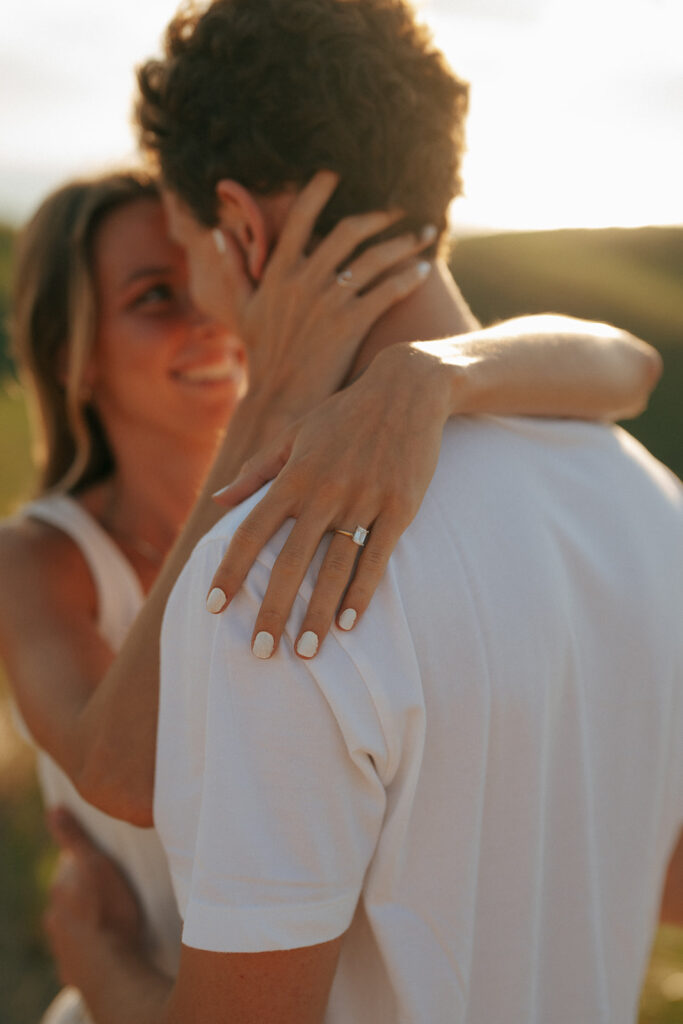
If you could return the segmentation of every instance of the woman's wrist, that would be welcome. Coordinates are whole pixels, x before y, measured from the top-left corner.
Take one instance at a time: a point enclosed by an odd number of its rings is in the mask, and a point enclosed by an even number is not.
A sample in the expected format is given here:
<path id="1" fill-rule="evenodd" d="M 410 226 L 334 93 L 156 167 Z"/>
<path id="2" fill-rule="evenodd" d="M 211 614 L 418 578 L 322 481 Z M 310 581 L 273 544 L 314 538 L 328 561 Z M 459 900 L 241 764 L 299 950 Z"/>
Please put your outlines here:
<path id="1" fill-rule="evenodd" d="M 467 366 L 453 358 L 453 340 L 446 342 L 412 342 L 393 345 L 381 351 L 368 369 L 369 373 L 384 377 L 398 390 L 408 389 L 417 403 L 423 396 L 444 424 L 454 414 L 466 411 L 466 398 L 469 388 Z"/>
<path id="2" fill-rule="evenodd" d="M 281 396 L 268 389 L 260 390 L 250 389 L 239 403 L 219 448 L 204 488 L 212 491 L 224 486 L 239 470 L 242 464 L 255 452 L 261 449 L 295 422 L 302 415 Z"/>

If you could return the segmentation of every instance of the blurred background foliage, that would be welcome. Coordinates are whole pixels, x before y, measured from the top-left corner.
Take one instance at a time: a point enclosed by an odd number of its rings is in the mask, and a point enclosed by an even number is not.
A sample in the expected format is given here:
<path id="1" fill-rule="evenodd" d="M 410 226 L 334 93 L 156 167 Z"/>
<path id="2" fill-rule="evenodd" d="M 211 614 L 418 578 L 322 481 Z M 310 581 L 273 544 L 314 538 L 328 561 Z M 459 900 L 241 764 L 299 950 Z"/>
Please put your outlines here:
<path id="1" fill-rule="evenodd" d="M 456 279 L 477 316 L 486 324 L 509 317 L 536 312 L 559 312 L 614 323 L 653 343 L 664 356 L 665 373 L 646 413 L 626 427 L 677 474 L 683 477 L 683 228 L 587 230 L 472 236 L 460 240 L 454 248 L 451 264 Z M 29 752 L 13 732 L 8 711 L 6 681 L 0 676 L 0 1024 L 35 1024 L 58 985 L 41 934 L 40 915 L 54 857 L 43 823 Z M 13 373 L 8 347 L 7 319 L 12 233 L 0 226 L 0 516 L 8 514 L 30 493 L 34 478 L 30 455 L 29 425 L 23 397 Z M 640 1024 L 683 1024 L 683 935 L 674 929 L 662 928 L 658 934 L 642 998 Z"/>
<path id="2" fill-rule="evenodd" d="M 472 308 L 483 323 L 529 313 L 556 312 L 611 323 L 628 330 L 654 345 L 664 357 L 665 372 L 645 414 L 625 426 L 655 455 L 683 478 L 683 228 L 655 228 L 636 229 L 576 230 L 472 236 L 456 244 L 451 263 L 454 275 Z"/>

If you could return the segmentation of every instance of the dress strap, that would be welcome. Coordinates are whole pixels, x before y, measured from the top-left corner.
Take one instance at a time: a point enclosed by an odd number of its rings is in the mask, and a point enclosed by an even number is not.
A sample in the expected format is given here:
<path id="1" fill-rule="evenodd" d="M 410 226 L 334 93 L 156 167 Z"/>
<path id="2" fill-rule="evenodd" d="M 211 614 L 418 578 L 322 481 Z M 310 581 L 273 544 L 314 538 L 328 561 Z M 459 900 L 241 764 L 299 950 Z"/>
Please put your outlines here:
<path id="1" fill-rule="evenodd" d="M 47 523 L 60 529 L 69 536 L 79 549 L 89 568 L 95 585 L 97 598 L 97 618 L 99 631 L 115 650 L 119 647 L 144 601 L 142 586 L 131 564 L 106 531 L 74 498 L 64 494 L 51 494 L 33 501 L 23 508 L 22 515 Z"/>

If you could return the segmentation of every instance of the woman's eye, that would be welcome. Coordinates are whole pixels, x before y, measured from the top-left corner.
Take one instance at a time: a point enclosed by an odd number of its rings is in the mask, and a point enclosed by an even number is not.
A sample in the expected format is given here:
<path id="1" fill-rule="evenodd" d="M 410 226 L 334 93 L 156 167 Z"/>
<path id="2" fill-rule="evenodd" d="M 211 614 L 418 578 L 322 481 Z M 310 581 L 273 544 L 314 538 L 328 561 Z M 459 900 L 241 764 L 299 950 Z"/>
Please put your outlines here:
<path id="1" fill-rule="evenodd" d="M 140 307 L 161 305 L 173 301 L 174 297 L 173 289 L 169 285 L 157 284 L 147 289 L 140 295 L 136 299 L 134 305 Z"/>

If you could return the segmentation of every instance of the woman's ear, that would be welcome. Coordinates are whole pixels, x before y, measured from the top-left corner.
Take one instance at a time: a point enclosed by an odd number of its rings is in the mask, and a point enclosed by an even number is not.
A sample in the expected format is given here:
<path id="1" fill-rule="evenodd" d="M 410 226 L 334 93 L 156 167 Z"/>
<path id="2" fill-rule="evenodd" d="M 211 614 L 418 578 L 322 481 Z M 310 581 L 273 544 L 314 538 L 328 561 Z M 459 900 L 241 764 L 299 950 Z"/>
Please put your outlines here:
<path id="1" fill-rule="evenodd" d="M 250 192 L 235 181 L 225 179 L 218 182 L 216 189 L 218 204 L 219 230 L 232 237 L 243 253 L 246 271 L 255 283 L 261 279 L 269 251 L 267 227 L 262 210 Z"/>

